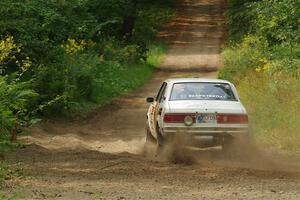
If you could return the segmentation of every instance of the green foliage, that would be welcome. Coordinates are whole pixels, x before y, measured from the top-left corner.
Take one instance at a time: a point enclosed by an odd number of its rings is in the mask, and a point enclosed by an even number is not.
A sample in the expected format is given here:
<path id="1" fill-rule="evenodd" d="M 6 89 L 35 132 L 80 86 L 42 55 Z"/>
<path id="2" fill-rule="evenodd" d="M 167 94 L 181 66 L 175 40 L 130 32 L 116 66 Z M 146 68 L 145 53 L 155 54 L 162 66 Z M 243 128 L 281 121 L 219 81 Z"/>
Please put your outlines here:
<path id="1" fill-rule="evenodd" d="M 174 16 L 174 15 L 173 11 L 169 8 L 159 6 L 154 4 L 155 5 L 145 7 L 140 9 L 137 14 L 138 17 L 136 21 L 136 27 L 134 31 L 134 36 L 136 40 L 140 41 L 145 39 L 152 40 L 159 28 Z"/>
<path id="2" fill-rule="evenodd" d="M 0 152 L 4 152 L 16 146 L 8 142 L 10 135 L 11 130 L 15 127 L 17 128 L 22 126 L 27 125 L 33 122 L 34 118 L 33 119 L 29 110 L 34 103 L 34 100 L 39 96 L 33 90 L 29 89 L 31 85 L 27 82 L 15 82 L 15 80 L 9 83 L 5 77 L 0 77 Z"/>
<path id="3" fill-rule="evenodd" d="M 5 179 L 9 176 L 10 172 L 9 168 L 7 164 L 3 162 L 0 162 L 0 188 L 2 188 L 2 185 Z"/>
<path id="4" fill-rule="evenodd" d="M 300 6 L 299 1 L 295 0 L 262 0 L 264 1 L 254 3 L 248 7 L 256 14 L 256 18 L 252 19 L 252 24 L 254 24 L 253 29 L 257 34 L 262 36 L 266 38 L 271 45 L 278 44 L 286 44 L 284 43 L 290 44 L 295 42 L 300 43 L 300 35 L 299 37 L 300 27 L 299 25 L 300 21 Z"/>
<path id="5" fill-rule="evenodd" d="M 156 42 L 148 45 L 149 50 L 147 56 L 147 62 L 149 65 L 154 67 L 159 65 L 161 61 L 164 56 L 167 49 L 167 47 L 165 43 L 161 42 Z"/>
<path id="6" fill-rule="evenodd" d="M 239 90 L 240 96 L 243 102 L 246 106 L 250 116 L 251 123 L 255 132 L 256 138 L 258 142 L 270 145 L 282 149 L 300 151 L 300 136 L 299 132 L 300 124 L 298 123 L 300 115 L 299 109 L 294 109 L 300 107 L 300 79 L 292 78 L 286 74 L 276 74 L 256 73 L 252 72 L 239 82 L 237 89 Z"/>
<path id="7" fill-rule="evenodd" d="M 24 198 L 24 192 L 25 194 L 27 193 L 22 186 L 15 187 L 15 186 L 19 181 L 19 180 L 23 178 L 24 174 L 24 170 L 19 166 L 13 165 L 15 166 L 10 166 L 9 163 L 8 163 L 4 161 L 0 161 L 0 199 L 2 200 L 6 199 L 8 200 Z M 14 187 L 13 190 L 15 191 L 11 192 L 12 187 Z"/>
<path id="8" fill-rule="evenodd" d="M 259 66 L 262 59 L 268 56 L 267 51 L 264 51 L 269 47 L 266 41 L 260 38 L 256 37 L 252 35 L 247 35 L 240 44 L 233 44 L 224 49 L 222 53 L 224 60 L 225 67 L 221 69 L 219 73 L 219 77 L 224 79 L 231 80 L 236 82 L 243 77 L 244 77 L 249 70 L 255 70 Z"/>
<path id="9" fill-rule="evenodd" d="M 229 31 L 231 39 L 240 39 L 244 37 L 244 35 L 251 34 L 266 38 L 270 44 L 291 44 L 295 42 L 300 43 L 300 38 L 299 34 L 300 28 L 299 24 L 300 22 L 300 3 L 296 0 L 260 0 L 262 1 L 254 0 L 229 0 L 229 8 L 227 12 L 227 23 L 229 27 Z"/>
<path id="10" fill-rule="evenodd" d="M 226 12 L 226 22 L 229 29 L 228 31 L 231 41 L 232 39 L 237 40 L 241 39 L 244 35 L 248 34 L 252 30 L 252 26 L 251 22 L 255 14 L 250 11 L 253 11 L 249 9 L 249 4 L 250 4 L 256 1 L 254 0 L 229 0 L 228 3 L 228 8 Z"/>
<path id="11" fill-rule="evenodd" d="M 41 117 L 75 116 L 90 109 L 90 108 L 108 103 L 112 98 L 129 91 L 140 85 L 150 77 L 153 65 L 157 65 L 165 49 L 154 37 L 159 28 L 173 16 L 171 8 L 173 0 L 164 1 L 160 0 L 144 0 L 140 1 L 134 0 L 109 0 L 105 1 L 93 0 L 53 0 L 49 1 L 39 0 L 26 1 L 22 0 L 1 0 L 0 5 L 0 132 L 1 143 L 0 152 L 5 151 L 10 144 L 8 140 L 11 132 L 17 131 L 21 128 L 37 122 Z"/>
<path id="12" fill-rule="evenodd" d="M 300 137 L 297 131 L 299 127 L 298 123 L 300 115 L 298 110 L 300 99 L 300 42 L 299 38 L 300 26 L 300 3 L 296 0 L 263 0 L 259 1 L 231 0 L 227 14 L 227 18 L 230 36 L 229 41 L 223 51 L 225 67 L 220 72 L 218 77 L 230 80 L 236 83 L 243 102 L 247 108 L 258 140 L 264 143 L 273 145 L 280 148 L 296 150 L 300 150 L 300 146 L 299 141 Z"/>

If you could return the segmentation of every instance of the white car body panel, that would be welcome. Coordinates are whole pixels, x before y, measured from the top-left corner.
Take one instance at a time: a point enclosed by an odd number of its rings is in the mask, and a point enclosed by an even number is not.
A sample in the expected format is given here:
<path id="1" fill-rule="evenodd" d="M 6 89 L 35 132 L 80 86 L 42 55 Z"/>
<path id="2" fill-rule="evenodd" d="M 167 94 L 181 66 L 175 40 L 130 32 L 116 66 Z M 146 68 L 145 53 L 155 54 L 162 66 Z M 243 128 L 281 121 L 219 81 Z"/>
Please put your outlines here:
<path id="1" fill-rule="evenodd" d="M 217 113 L 215 112 L 222 113 L 229 113 L 233 114 L 235 113 L 237 114 L 246 113 L 246 112 L 241 103 L 236 101 L 218 101 L 210 100 L 206 101 L 204 100 L 187 100 L 185 101 L 169 101 L 168 104 L 168 112 L 173 113 L 171 112 L 178 113 L 191 113 L 195 112 L 204 113 Z"/>

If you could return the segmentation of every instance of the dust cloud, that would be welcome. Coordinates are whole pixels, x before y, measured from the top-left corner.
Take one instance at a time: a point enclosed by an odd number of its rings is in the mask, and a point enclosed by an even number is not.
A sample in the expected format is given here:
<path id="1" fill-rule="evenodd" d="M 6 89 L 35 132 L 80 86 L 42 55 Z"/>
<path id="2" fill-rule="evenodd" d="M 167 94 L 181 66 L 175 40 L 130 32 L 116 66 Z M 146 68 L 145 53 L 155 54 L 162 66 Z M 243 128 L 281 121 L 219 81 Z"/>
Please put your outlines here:
<path id="1" fill-rule="evenodd" d="M 144 146 L 143 155 L 148 159 L 163 162 L 168 162 L 173 164 L 196 165 L 202 166 L 213 165 L 227 167 L 236 167 L 250 169 L 271 171 L 294 172 L 300 172 L 300 156 L 291 153 L 273 150 L 257 144 L 252 141 L 247 144 L 244 142 L 240 142 L 235 143 L 233 148 L 229 151 L 224 150 L 221 146 L 196 148 L 188 146 L 189 140 L 183 137 L 177 137 L 173 141 L 168 143 L 162 148 L 158 148 L 156 144 L 148 144 Z"/>

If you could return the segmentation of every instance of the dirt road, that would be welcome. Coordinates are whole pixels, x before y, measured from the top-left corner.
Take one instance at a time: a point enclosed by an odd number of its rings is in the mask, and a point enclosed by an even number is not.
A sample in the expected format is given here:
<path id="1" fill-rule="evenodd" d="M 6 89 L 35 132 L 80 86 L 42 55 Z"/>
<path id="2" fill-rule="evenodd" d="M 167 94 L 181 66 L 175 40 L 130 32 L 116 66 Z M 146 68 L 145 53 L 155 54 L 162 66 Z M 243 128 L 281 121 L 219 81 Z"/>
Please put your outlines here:
<path id="1" fill-rule="evenodd" d="M 299 166 L 295 160 L 284 156 L 274 155 L 271 151 L 265 152 L 255 151 L 251 157 L 240 160 L 224 158 L 219 149 L 194 152 L 197 158 L 193 164 L 176 164 L 158 160 L 143 156 L 142 151 L 144 143 L 144 133 L 147 105 L 144 97 L 154 96 L 162 80 L 172 77 L 216 77 L 216 71 L 221 65 L 219 50 L 224 37 L 223 18 L 222 14 L 225 8 L 225 2 L 221 0 L 182 0 L 178 8 L 178 16 L 158 35 L 162 38 L 166 39 L 170 45 L 169 53 L 151 80 L 139 89 L 121 98 L 117 99 L 110 105 L 93 113 L 85 120 L 69 122 L 61 121 L 47 122 L 33 129 L 33 134 L 22 138 L 31 145 L 7 156 L 12 164 L 25 166 L 24 170 L 29 173 L 29 178 L 19 180 L 21 187 L 8 192 L 18 192 L 17 199 L 119 199 L 253 199 L 281 199 L 296 200 L 300 199 L 300 179 Z"/>

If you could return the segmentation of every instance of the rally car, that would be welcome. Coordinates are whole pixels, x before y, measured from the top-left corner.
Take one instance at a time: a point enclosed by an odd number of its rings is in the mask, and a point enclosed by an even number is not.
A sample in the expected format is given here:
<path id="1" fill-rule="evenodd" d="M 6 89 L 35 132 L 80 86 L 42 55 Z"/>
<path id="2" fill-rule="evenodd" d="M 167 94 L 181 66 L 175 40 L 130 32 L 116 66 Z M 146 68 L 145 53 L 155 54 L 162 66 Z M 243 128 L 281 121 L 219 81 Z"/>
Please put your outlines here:
<path id="1" fill-rule="evenodd" d="M 187 78 L 179 78 L 177 79 L 170 79 L 163 82 L 156 97 L 148 97 L 146 102 L 150 103 L 147 115 L 146 138 L 146 143 L 151 142 L 157 143 L 158 147 L 162 147 L 166 142 L 171 142 L 174 137 L 179 135 L 189 139 L 189 145 L 194 146 L 222 146 L 224 148 L 230 145 L 235 138 L 240 138 L 249 135 L 248 116 L 246 110 L 240 100 L 236 89 L 234 85 L 228 81 L 217 79 Z"/>

